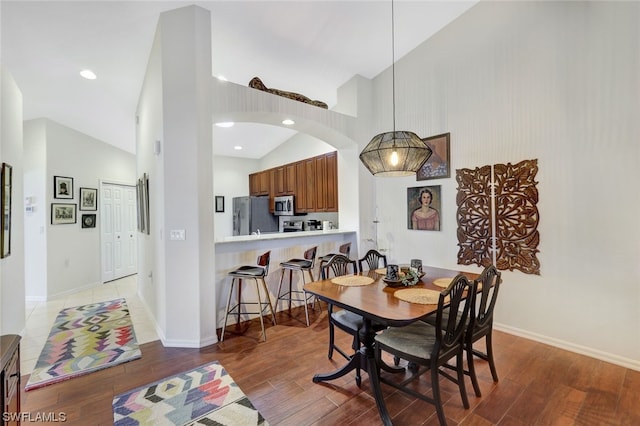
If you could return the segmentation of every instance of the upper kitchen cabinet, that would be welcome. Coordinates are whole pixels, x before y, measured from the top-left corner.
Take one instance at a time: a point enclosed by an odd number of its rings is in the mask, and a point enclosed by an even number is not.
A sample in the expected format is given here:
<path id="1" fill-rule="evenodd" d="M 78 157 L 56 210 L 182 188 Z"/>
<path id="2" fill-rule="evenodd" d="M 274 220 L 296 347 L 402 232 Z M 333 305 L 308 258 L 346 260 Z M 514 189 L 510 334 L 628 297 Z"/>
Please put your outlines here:
<path id="1" fill-rule="evenodd" d="M 278 196 L 291 195 L 295 195 L 296 189 L 296 172 L 295 163 L 285 165 L 274 168 L 275 178 L 275 195 Z"/>
<path id="2" fill-rule="evenodd" d="M 337 152 L 332 152 L 321 156 L 315 157 L 316 193 L 316 200 L 315 211 L 330 212 L 338 212 L 337 206 L 338 202 L 337 191 Z"/>
<path id="3" fill-rule="evenodd" d="M 323 212 L 338 212 L 337 152 L 326 154 L 291 163 L 249 175 L 250 195 L 261 196 L 268 195 L 270 199 L 270 208 L 273 212 L 273 198 L 277 196 L 294 195 L 295 211 L 300 213 Z"/>
<path id="4" fill-rule="evenodd" d="M 271 181 L 271 170 L 267 170 L 255 173 L 249 175 L 249 192 L 251 196 L 270 196 L 270 191 L 272 186 Z"/>

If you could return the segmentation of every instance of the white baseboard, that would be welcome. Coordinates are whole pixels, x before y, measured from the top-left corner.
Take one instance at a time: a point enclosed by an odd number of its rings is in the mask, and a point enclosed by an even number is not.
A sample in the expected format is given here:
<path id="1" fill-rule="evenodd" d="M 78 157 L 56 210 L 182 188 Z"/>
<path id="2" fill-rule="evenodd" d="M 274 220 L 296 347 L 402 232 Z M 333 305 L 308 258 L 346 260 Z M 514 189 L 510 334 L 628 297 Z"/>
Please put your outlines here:
<path id="1" fill-rule="evenodd" d="M 579 345 L 574 344 L 561 340 L 546 336 L 498 323 L 494 323 L 494 329 L 500 331 L 559 348 L 594 358 L 630 369 L 640 371 L 640 360 L 635 360 L 623 357 L 610 353 Z"/>

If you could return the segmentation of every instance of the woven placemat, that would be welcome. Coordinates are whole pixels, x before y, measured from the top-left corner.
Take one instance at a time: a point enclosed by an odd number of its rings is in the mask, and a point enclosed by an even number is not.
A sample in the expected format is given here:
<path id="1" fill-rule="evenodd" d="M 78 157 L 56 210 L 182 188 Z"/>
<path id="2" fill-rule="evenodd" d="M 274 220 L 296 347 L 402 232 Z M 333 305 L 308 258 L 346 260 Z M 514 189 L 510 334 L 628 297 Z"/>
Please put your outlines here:
<path id="1" fill-rule="evenodd" d="M 446 278 L 438 278 L 433 280 L 433 284 L 438 287 L 447 288 L 452 281 L 453 279 L 452 277 L 448 277 Z M 478 290 L 479 292 L 482 288 L 482 283 L 478 283 Z"/>
<path id="2" fill-rule="evenodd" d="M 386 268 L 378 268 L 380 269 L 375 269 L 375 272 L 378 274 L 387 276 L 386 275 L 387 271 Z"/>
<path id="3" fill-rule="evenodd" d="M 421 304 L 437 304 L 439 300 L 440 292 L 433 290 L 426 289 L 422 288 L 413 288 L 411 289 L 404 289 L 398 290 L 393 294 L 398 299 L 412 303 Z"/>
<path id="4" fill-rule="evenodd" d="M 447 288 L 452 281 L 453 279 L 453 277 L 448 277 L 444 278 L 438 278 L 433 280 L 433 284 L 439 287 L 446 288 Z"/>
<path id="5" fill-rule="evenodd" d="M 370 277 L 366 276 L 354 275 L 349 275 L 347 276 L 342 276 L 336 277 L 331 279 L 331 282 L 338 285 L 347 286 L 362 286 L 371 284 L 375 281 Z"/>

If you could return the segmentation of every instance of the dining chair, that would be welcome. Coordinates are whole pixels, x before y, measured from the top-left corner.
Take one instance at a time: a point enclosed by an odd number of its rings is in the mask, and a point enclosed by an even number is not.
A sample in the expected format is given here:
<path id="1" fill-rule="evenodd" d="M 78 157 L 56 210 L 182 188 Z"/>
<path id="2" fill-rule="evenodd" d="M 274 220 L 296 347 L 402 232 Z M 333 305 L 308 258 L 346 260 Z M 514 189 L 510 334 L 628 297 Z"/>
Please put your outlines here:
<path id="1" fill-rule="evenodd" d="M 271 312 L 273 325 L 277 324 L 275 314 L 265 279 L 268 274 L 270 258 L 270 250 L 258 257 L 256 262 L 258 266 L 248 265 L 241 266 L 231 272 L 227 275 L 232 278 L 229 290 L 225 317 L 221 333 L 220 342 L 224 341 L 224 336 L 228 318 L 230 314 L 237 314 L 237 320 L 236 324 L 239 324 L 243 306 L 248 305 L 258 305 L 258 312 L 249 312 L 245 311 L 244 314 L 259 314 L 263 338 L 266 342 L 266 332 L 264 327 L 263 312 L 268 308 Z M 258 301 L 256 302 L 243 302 L 241 296 L 242 287 L 244 279 L 254 279 Z M 237 296 L 237 304 L 230 308 L 233 290 L 235 289 Z M 267 300 L 263 302 L 258 284 L 258 279 L 262 283 L 262 287 Z"/>
<path id="2" fill-rule="evenodd" d="M 482 397 L 475 369 L 474 356 L 482 359 L 488 362 L 494 383 L 499 381 L 495 364 L 492 344 L 493 314 L 501 281 L 501 274 L 494 265 L 488 265 L 475 281 L 477 290 L 473 293 L 467 328 L 464 338 L 464 346 L 467 357 L 468 370 L 464 371 L 471 379 L 476 397 Z M 485 337 L 486 354 L 474 348 L 473 344 Z M 435 319 L 432 315 L 423 320 L 435 326 Z M 446 308 L 442 318 L 448 318 L 449 312 Z"/>
<path id="3" fill-rule="evenodd" d="M 383 255 L 376 250 L 372 249 L 366 253 L 364 257 L 358 260 L 358 266 L 360 271 L 363 271 L 363 263 L 367 264 L 369 270 L 374 270 L 380 268 L 380 262 L 382 261 L 384 267 L 387 268 L 387 260 L 386 255 Z"/>
<path id="4" fill-rule="evenodd" d="M 317 249 L 317 245 L 305 251 L 302 259 L 296 258 L 280 263 L 282 270 L 277 295 L 276 308 L 280 300 L 284 300 L 288 301 L 288 308 L 290 313 L 291 309 L 292 301 L 303 302 L 305 313 L 306 325 L 309 326 L 308 304 L 313 298 L 314 307 L 319 301 L 317 297 L 306 293 L 304 289 L 300 290 L 292 288 L 293 271 L 297 271 L 301 272 L 303 287 L 306 282 L 305 277 L 305 271 L 309 274 L 310 280 L 314 282 L 313 269 L 315 264 Z M 281 290 L 286 270 L 289 271 L 289 286 L 288 290 L 281 294 Z"/>
<path id="5" fill-rule="evenodd" d="M 343 244 L 339 246 L 338 253 L 330 253 L 323 256 L 318 257 L 318 260 L 320 268 L 320 272 L 321 272 L 323 265 L 327 262 L 336 254 L 341 254 L 347 257 L 348 258 L 350 258 L 351 242 L 348 242 Z"/>
<path id="6" fill-rule="evenodd" d="M 465 336 L 465 349 L 467 353 L 467 361 L 470 375 L 476 396 L 480 397 L 481 393 L 476 375 L 474 363 L 474 355 L 488 362 L 494 383 L 499 381 L 495 364 L 492 345 L 493 315 L 496 302 L 501 281 L 501 274 L 494 265 L 487 266 L 476 280 L 480 287 L 474 294 L 474 303 L 471 310 L 469 326 Z M 486 354 L 473 348 L 473 344 L 483 338 L 485 338 Z"/>
<path id="7" fill-rule="evenodd" d="M 360 343 L 359 332 L 363 325 L 363 320 L 362 316 L 344 309 L 333 312 L 333 304 L 328 304 L 329 336 L 328 358 L 332 359 L 334 349 L 349 361 L 353 356 L 353 352 L 350 356 L 335 344 L 335 327 L 353 336 L 352 348 L 354 353 L 360 348 Z M 340 254 L 334 254 L 328 261 L 321 266 L 321 279 L 325 280 L 334 277 L 347 275 L 351 273 L 355 274 L 358 272 L 355 260 L 351 260 L 347 256 Z M 359 387 L 361 382 L 360 368 L 356 368 L 356 382 Z"/>
<path id="8" fill-rule="evenodd" d="M 391 327 L 375 336 L 375 359 L 378 372 L 387 365 L 382 361 L 382 351 L 386 352 L 412 363 L 416 368 L 409 370 L 409 377 L 400 380 L 378 374 L 380 381 L 415 397 L 435 405 L 440 425 L 446 425 L 446 421 L 440 393 L 439 375 L 457 384 L 465 408 L 469 408 L 469 403 L 465 388 L 463 364 L 464 354 L 463 338 L 472 301 L 465 297 L 468 291 L 472 291 L 477 282 L 470 283 L 466 277 L 460 274 L 456 276 L 448 287 L 440 292 L 436 314 L 436 326 L 422 321 L 417 321 L 404 327 Z M 430 372 L 432 397 L 418 392 L 409 384 L 426 372 Z M 448 363 L 452 358 L 456 358 L 456 378 L 445 369 L 451 368 Z M 442 315 L 447 306 L 452 310 L 460 313 L 460 315 L 450 316 L 445 320 Z"/>

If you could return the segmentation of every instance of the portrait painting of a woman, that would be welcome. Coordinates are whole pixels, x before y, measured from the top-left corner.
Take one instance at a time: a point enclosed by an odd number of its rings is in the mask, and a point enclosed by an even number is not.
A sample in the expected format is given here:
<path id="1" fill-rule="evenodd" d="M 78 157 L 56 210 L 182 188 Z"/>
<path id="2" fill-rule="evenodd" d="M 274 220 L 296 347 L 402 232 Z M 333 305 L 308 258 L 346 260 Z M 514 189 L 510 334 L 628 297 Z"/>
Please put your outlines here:
<path id="1" fill-rule="evenodd" d="M 408 188 L 408 211 L 410 214 L 408 225 L 409 229 L 418 230 L 429 230 L 440 231 L 440 214 L 439 210 L 440 200 L 440 186 Z"/>

